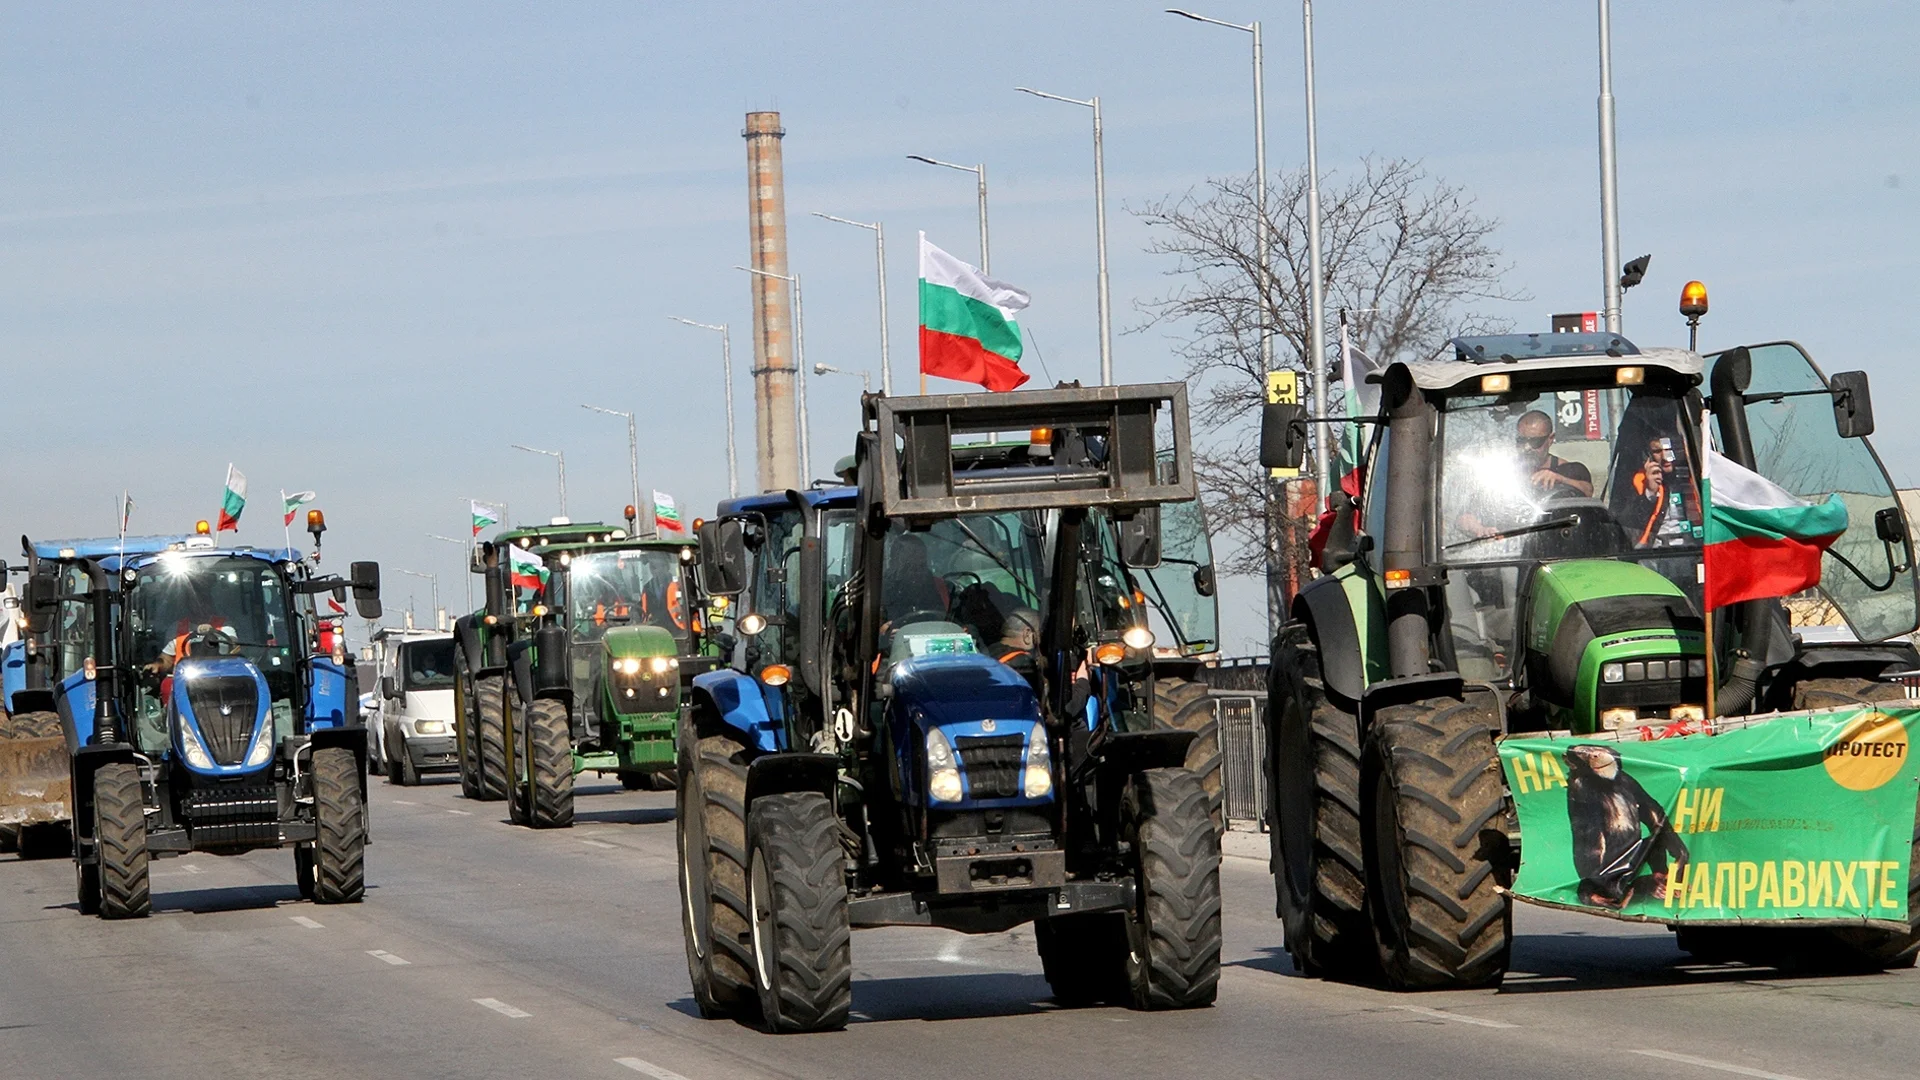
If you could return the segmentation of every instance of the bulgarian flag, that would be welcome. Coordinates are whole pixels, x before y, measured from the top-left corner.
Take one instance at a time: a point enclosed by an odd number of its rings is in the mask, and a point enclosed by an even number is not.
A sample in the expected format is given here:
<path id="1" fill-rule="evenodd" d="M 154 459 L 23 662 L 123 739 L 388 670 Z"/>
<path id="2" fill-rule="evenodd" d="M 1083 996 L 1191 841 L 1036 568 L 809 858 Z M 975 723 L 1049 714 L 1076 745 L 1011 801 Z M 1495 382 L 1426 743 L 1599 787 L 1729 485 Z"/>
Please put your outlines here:
<path id="1" fill-rule="evenodd" d="M 470 501 L 472 536 L 478 536 L 484 528 L 498 523 L 499 518 L 494 512 L 495 508 L 477 501 Z"/>
<path id="2" fill-rule="evenodd" d="M 314 501 L 317 497 L 317 493 L 310 490 L 288 494 L 282 490 L 283 508 L 283 527 L 290 526 L 300 505 Z"/>
<path id="3" fill-rule="evenodd" d="M 920 369 L 922 373 L 981 385 L 992 391 L 1011 391 L 1030 379 L 1021 368 L 1022 336 L 1014 316 L 1031 303 L 1027 292 L 985 276 L 982 272 L 929 243 L 923 231 L 920 235 Z"/>
<path id="4" fill-rule="evenodd" d="M 1745 600 L 1786 596 L 1816 586 L 1821 579 L 1821 554 L 1848 528 L 1848 511 L 1837 492 L 1818 504 L 1803 499 L 1709 448 L 1705 481 L 1707 508 L 1705 532 L 1705 601 L 1709 611 Z"/>
<path id="5" fill-rule="evenodd" d="M 511 584 L 516 587 L 538 590 L 544 588 L 549 573 L 542 560 L 532 553 L 516 546 L 508 545 L 508 553 Z"/>
<path id="6" fill-rule="evenodd" d="M 654 490 L 652 494 L 656 532 L 684 532 L 685 528 L 675 502 L 670 494 Z"/>
<path id="7" fill-rule="evenodd" d="M 246 502 L 246 480 L 243 474 L 230 463 L 228 468 L 222 504 L 215 532 L 232 530 L 237 532 L 238 523 Z"/>

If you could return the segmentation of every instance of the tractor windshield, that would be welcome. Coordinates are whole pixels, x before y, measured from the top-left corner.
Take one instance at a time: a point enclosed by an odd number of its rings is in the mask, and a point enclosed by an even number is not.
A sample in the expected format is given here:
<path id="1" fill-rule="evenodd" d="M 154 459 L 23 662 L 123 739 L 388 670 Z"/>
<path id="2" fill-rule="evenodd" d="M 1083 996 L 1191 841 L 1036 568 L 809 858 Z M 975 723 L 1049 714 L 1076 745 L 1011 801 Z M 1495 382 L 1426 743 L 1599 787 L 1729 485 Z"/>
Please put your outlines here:
<path id="1" fill-rule="evenodd" d="M 138 710 L 143 746 L 165 745 L 164 702 L 173 665 L 183 658 L 237 655 L 253 662 L 267 682 L 277 725 L 289 721 L 298 681 L 295 648 L 299 645 L 286 583 L 279 568 L 266 560 L 241 556 L 198 556 L 169 552 L 141 571 L 137 581 L 128 591 L 126 605 L 132 665 L 141 674 Z"/>
<path id="2" fill-rule="evenodd" d="M 682 638 L 687 635 L 688 614 L 680 580 L 680 563 L 676 549 L 647 548 L 612 551 L 577 552 L 570 555 L 567 574 L 574 635 L 577 640 L 599 640 L 611 626 L 648 625 L 661 627 Z"/>
<path id="3" fill-rule="evenodd" d="M 1628 559 L 1647 563 L 1700 600 L 1697 576 L 1702 519 L 1685 398 L 1663 387 L 1610 387 L 1449 397 L 1442 408 L 1439 438 L 1438 562 L 1453 568 L 1447 588 L 1460 670 L 1471 677 L 1491 679 L 1506 676 L 1513 633 L 1513 610 L 1522 568 L 1543 562 L 1585 558 Z"/>
<path id="4" fill-rule="evenodd" d="M 897 626 L 915 622 L 954 622 L 970 631 L 982 647 L 999 640 L 1005 615 L 1016 608 L 1042 609 L 1048 586 L 1046 551 L 1048 524 L 1044 512 L 1031 511 L 964 515 L 935 522 L 926 531 L 910 531 L 903 522 L 893 522 L 886 540 L 882 598 L 883 618 Z"/>

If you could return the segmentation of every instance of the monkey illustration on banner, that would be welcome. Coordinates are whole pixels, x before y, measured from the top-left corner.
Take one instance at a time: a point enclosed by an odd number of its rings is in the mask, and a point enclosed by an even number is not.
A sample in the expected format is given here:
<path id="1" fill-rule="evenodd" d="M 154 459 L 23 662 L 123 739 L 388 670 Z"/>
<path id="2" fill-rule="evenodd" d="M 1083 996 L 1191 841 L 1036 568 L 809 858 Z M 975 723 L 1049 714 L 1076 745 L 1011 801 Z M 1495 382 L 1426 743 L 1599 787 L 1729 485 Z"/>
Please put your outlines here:
<path id="1" fill-rule="evenodd" d="M 1623 768 L 1620 753 L 1610 745 L 1577 745 L 1566 750 L 1568 816 L 1571 824 L 1573 865 L 1580 878 L 1581 900 L 1596 906 L 1620 909 L 1635 898 L 1665 899 L 1669 874 L 1668 858 L 1675 859 L 1675 870 L 1685 870 L 1691 854 L 1671 826 L 1664 808 Z M 1651 874 L 1636 877 L 1644 865 Z"/>

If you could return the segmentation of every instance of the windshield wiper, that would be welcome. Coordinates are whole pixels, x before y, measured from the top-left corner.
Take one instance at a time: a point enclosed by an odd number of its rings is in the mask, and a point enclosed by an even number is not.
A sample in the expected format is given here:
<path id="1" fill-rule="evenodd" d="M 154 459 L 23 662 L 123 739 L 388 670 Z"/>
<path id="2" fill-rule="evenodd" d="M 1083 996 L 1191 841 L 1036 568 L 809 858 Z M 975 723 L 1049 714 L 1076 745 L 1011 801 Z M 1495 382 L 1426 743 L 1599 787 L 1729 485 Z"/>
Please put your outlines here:
<path id="1" fill-rule="evenodd" d="M 1503 539 L 1577 525 L 1581 519 L 1578 514 L 1571 514 L 1566 516 L 1472 538 L 1444 546 L 1443 550 L 1450 551 L 1476 543 Z"/>

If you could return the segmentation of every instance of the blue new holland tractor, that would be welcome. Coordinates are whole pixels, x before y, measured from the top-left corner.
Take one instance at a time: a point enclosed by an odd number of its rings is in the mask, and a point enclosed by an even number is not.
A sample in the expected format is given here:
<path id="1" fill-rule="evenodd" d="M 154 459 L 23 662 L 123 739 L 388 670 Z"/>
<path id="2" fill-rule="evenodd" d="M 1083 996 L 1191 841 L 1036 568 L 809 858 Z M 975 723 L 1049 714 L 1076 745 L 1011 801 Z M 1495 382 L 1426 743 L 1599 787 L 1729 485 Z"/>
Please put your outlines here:
<path id="1" fill-rule="evenodd" d="M 893 399 L 868 395 L 853 484 L 734 499 L 700 527 L 702 584 L 722 666 L 694 675 L 680 726 L 678 832 L 686 948 L 696 1002 L 707 1017 L 757 1015 L 775 1032 L 842 1028 L 850 1009 L 850 929 L 912 924 L 987 934 L 1034 922 L 1047 979 L 1062 1002 L 1119 1001 L 1141 1008 L 1195 1008 L 1215 999 L 1220 952 L 1219 846 L 1206 791 L 1186 760 L 1197 733 L 1169 714 L 1177 679 L 1156 674 L 1146 603 L 1134 571 L 1159 563 L 1159 506 L 1194 499 L 1183 386 L 1172 384 Z M 1175 452 L 1165 469 L 1157 464 L 1156 441 Z"/>
<path id="2" fill-rule="evenodd" d="M 23 605 L 30 631 L 86 643 L 81 664 L 53 683 L 53 697 L 70 758 L 73 846 L 80 911 L 108 918 L 142 917 L 150 911 L 149 861 L 194 851 L 224 854 L 292 846 L 301 895 L 325 903 L 357 902 L 364 890 L 366 740 L 339 621 L 318 615 L 315 598 L 352 592 L 361 618 L 380 616 L 378 565 L 354 562 L 348 578 L 320 575 L 316 563 L 291 550 L 219 546 L 203 531 L 157 550 L 122 553 L 113 541 L 63 545 L 47 560 L 33 544 Z"/>

